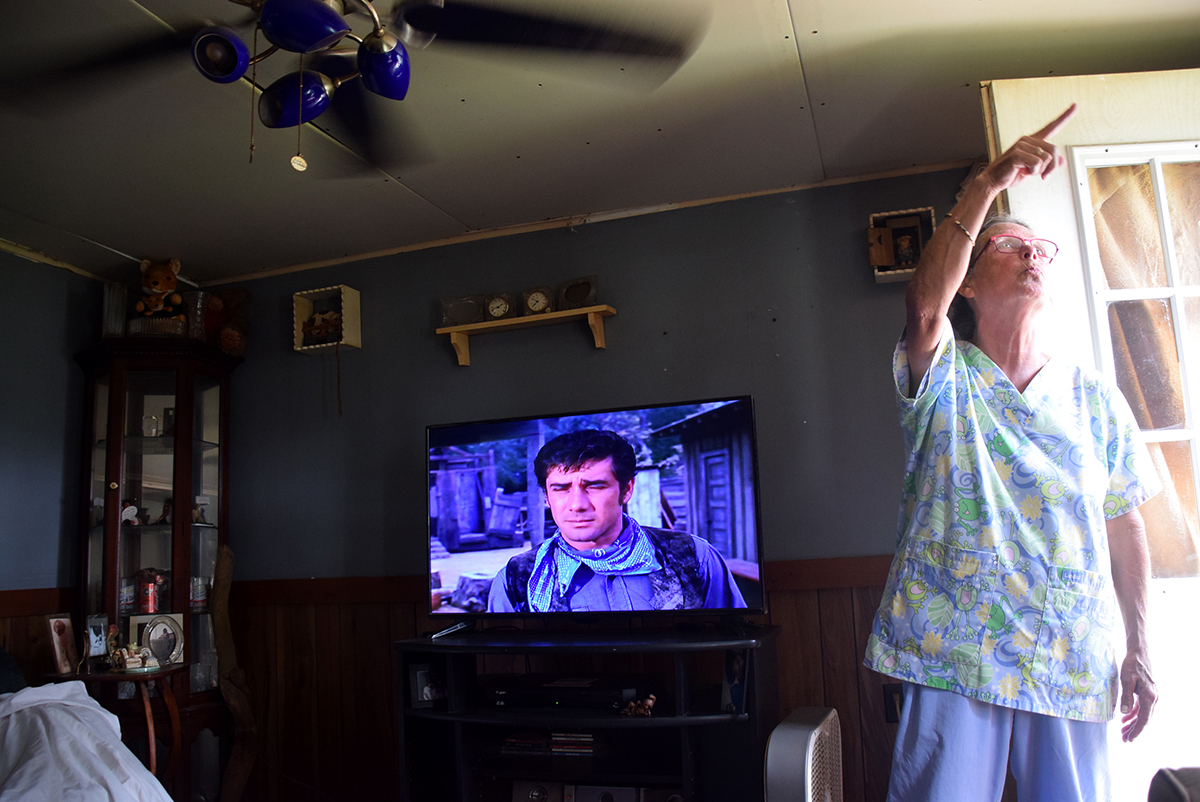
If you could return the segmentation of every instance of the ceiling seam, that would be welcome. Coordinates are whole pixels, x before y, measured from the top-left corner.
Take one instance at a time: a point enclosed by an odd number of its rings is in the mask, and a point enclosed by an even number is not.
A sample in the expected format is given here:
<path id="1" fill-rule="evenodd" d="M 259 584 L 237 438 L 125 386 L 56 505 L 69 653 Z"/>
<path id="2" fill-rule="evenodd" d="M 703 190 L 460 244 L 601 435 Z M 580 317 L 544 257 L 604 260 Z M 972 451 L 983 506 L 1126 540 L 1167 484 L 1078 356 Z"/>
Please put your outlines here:
<path id="1" fill-rule="evenodd" d="M 785 0 L 785 5 L 788 11 L 788 17 L 800 72 L 801 82 L 808 105 L 813 138 L 816 143 L 817 158 L 821 166 L 821 173 L 828 180 L 828 172 L 825 165 L 822 149 L 820 133 L 815 118 L 815 102 L 808 84 L 808 73 L 805 67 L 796 26 L 796 18 L 795 13 L 791 7 L 791 0 Z"/>
<path id="2" fill-rule="evenodd" d="M 44 264 L 69 271 L 81 276 L 99 281 L 105 281 L 101 277 L 69 263 L 55 258 L 35 249 L 4 239 L 0 239 L 0 251 L 4 251 L 32 262 Z"/>
<path id="3" fill-rule="evenodd" d="M 742 193 L 735 195 L 672 203 L 640 208 L 591 213 L 499 228 L 476 230 L 460 235 L 360 254 L 263 270 L 258 272 L 199 282 L 201 287 L 215 286 L 300 272 L 469 242 L 559 228 L 565 228 L 594 223 L 759 197 L 815 189 L 914 175 L 973 166 L 978 158 L 904 168 L 870 174 L 829 179 L 815 183 Z"/>

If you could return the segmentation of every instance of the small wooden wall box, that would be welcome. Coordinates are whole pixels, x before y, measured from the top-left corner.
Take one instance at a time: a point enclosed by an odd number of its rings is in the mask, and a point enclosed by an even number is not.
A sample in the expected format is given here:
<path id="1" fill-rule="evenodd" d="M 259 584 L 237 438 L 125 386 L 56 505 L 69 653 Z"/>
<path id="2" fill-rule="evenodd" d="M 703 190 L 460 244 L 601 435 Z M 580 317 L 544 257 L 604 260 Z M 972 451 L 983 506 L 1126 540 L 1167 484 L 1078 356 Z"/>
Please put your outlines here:
<path id="1" fill-rule="evenodd" d="M 343 285 L 339 285 L 312 290 L 293 293 L 294 331 L 294 351 L 309 352 L 332 347 L 337 345 L 361 348 L 360 295 L 357 290 Z M 313 317 L 315 311 L 340 311 L 342 327 L 340 340 L 308 345 L 304 345 L 304 324 Z"/>

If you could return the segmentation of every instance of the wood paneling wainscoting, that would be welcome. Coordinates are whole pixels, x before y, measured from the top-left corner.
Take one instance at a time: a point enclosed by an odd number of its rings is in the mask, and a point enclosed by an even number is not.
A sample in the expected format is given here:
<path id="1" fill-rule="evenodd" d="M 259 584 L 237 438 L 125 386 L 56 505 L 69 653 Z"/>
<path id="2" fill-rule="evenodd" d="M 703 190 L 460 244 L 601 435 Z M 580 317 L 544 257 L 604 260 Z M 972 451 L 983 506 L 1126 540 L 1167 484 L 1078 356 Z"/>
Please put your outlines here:
<path id="1" fill-rule="evenodd" d="M 55 671 L 53 649 L 46 617 L 58 614 L 76 614 L 78 594 L 76 588 L 44 588 L 38 589 L 0 591 L 0 646 L 13 657 L 24 673 L 29 685 L 44 685 L 43 674 Z"/>
<path id="2" fill-rule="evenodd" d="M 445 620 L 428 617 L 426 577 L 235 581 L 229 602 L 239 665 L 247 674 L 256 715 L 260 753 L 243 799 L 268 802 L 324 802 L 331 800 L 395 799 L 400 793 L 392 642 L 445 628 Z M 884 800 L 896 726 L 885 722 L 884 678 L 861 666 L 871 619 L 879 603 L 891 556 L 772 562 L 765 567 L 770 614 L 757 620 L 782 627 L 779 643 L 779 717 L 802 705 L 837 708 L 843 733 L 843 775 L 846 800 Z M 40 683 L 39 651 L 49 643 L 30 644 L 44 626 L 43 615 L 75 608 L 61 606 L 72 593 L 71 591 L 0 591 L 0 641 L 20 662 L 31 680 Z M 668 623 L 661 619 L 633 619 L 630 626 L 660 627 Z M 452 778 L 447 777 L 447 801 L 453 793 Z M 487 670 L 514 670 L 500 662 Z M 572 626 L 556 620 L 552 626 Z"/>

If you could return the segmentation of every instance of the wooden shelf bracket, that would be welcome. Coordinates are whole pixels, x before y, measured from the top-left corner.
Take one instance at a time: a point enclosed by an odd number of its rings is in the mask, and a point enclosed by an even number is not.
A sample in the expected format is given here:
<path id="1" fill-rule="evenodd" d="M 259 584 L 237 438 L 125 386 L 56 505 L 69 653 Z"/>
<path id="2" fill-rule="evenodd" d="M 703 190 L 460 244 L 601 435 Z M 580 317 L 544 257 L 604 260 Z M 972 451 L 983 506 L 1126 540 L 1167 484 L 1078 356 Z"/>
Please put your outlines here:
<path id="1" fill-rule="evenodd" d="M 598 305 L 575 309 L 494 321 L 436 328 L 435 333 L 449 335 L 460 366 L 470 366 L 469 339 L 470 335 L 532 327 L 564 322 L 574 320 L 586 319 L 593 336 L 595 347 L 601 349 L 606 347 L 603 318 L 617 314 L 612 306 Z"/>

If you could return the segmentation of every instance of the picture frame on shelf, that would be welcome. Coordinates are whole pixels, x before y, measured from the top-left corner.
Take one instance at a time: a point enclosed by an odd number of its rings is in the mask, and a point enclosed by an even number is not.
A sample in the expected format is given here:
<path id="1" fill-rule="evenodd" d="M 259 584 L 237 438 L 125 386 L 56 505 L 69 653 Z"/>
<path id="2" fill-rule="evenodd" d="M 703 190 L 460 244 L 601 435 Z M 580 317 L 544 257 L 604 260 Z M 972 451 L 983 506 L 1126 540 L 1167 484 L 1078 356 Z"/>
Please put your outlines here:
<path id="1" fill-rule="evenodd" d="M 590 275 L 564 282 L 557 287 L 556 294 L 556 310 L 578 309 L 595 305 L 598 292 L 598 275 Z"/>
<path id="2" fill-rule="evenodd" d="M 106 642 L 108 626 L 108 618 L 107 614 L 88 615 L 86 622 L 89 646 L 88 657 L 101 657 L 107 654 Z"/>
<path id="3" fill-rule="evenodd" d="M 177 663 L 182 659 L 185 639 L 184 634 L 182 613 L 156 613 L 132 616 L 129 620 L 129 643 L 149 648 L 162 665 Z M 166 651 L 167 660 L 160 655 L 168 645 L 170 649 Z"/>
<path id="4" fill-rule="evenodd" d="M 428 708 L 443 707 L 445 703 L 445 689 L 441 674 L 426 663 L 409 665 L 411 707 L 416 708 Z"/>
<path id="5" fill-rule="evenodd" d="M 479 294 L 456 297 L 444 297 L 440 299 L 442 315 L 442 325 L 466 325 L 483 322 L 487 319 L 487 296 Z"/>
<path id="6" fill-rule="evenodd" d="M 53 650 L 56 671 L 61 674 L 74 673 L 79 663 L 78 652 L 71 619 L 68 614 L 62 613 L 47 616 L 47 626 Z"/>

